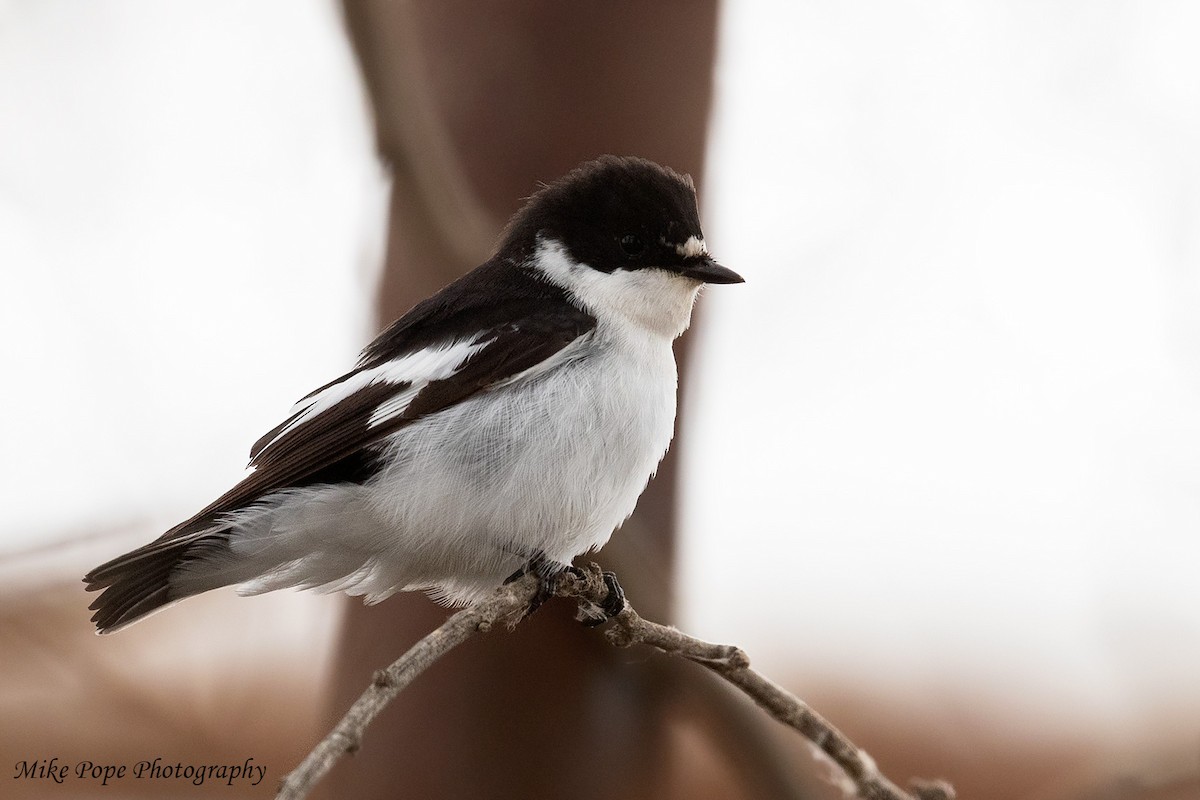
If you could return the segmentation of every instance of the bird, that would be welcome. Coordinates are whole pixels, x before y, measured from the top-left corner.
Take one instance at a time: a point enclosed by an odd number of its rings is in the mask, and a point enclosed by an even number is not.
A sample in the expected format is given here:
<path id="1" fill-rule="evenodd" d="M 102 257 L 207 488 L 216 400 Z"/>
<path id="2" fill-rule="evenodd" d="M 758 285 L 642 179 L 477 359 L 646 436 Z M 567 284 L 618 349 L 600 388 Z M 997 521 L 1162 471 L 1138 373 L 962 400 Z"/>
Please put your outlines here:
<path id="1" fill-rule="evenodd" d="M 570 568 L 575 557 L 600 548 L 629 516 L 672 441 L 676 416 L 677 368 L 671 344 L 689 327 L 694 304 L 704 285 L 742 283 L 743 277 L 710 257 L 701 227 L 692 177 L 639 157 L 603 155 L 538 188 L 508 222 L 490 259 L 410 309 L 365 347 L 353 369 L 297 401 L 284 420 L 252 445 L 248 474 L 227 493 L 151 542 L 100 565 L 83 576 L 87 591 L 100 592 L 90 606 L 98 633 L 111 633 L 184 598 L 234 584 L 242 595 L 289 588 L 341 591 L 375 604 L 398 591 L 422 591 L 446 605 L 465 605 L 484 598 L 512 575 L 534 568 L 547 580 Z"/>

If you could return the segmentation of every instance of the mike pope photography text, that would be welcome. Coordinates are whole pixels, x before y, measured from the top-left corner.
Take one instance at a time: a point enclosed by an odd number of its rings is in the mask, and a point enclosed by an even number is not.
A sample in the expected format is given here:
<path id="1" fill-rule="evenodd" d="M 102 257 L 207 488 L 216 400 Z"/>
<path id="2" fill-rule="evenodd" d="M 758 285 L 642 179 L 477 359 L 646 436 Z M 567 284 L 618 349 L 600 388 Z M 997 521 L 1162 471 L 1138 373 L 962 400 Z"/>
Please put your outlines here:
<path id="1" fill-rule="evenodd" d="M 200 787 L 206 783 L 232 786 L 236 782 L 244 781 L 255 787 L 264 779 L 267 767 L 253 763 L 252 757 L 239 764 L 188 764 L 166 761 L 161 756 L 128 764 L 109 764 L 83 760 L 70 764 L 55 757 L 48 759 L 24 760 L 15 763 L 12 778 L 20 780 L 46 780 L 61 784 L 69 780 L 83 780 L 105 785 L 122 780 L 186 781 Z"/>

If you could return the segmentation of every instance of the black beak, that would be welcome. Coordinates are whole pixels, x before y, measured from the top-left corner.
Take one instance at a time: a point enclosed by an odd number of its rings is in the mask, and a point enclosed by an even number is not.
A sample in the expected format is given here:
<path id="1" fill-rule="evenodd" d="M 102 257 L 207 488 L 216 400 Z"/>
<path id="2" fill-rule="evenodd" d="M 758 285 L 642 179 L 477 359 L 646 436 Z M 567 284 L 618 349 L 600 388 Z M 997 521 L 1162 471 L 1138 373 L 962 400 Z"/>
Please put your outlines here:
<path id="1" fill-rule="evenodd" d="M 724 284 L 743 283 L 744 279 L 737 273 L 717 263 L 707 256 L 703 256 L 688 263 L 681 271 L 682 275 L 711 284 Z"/>

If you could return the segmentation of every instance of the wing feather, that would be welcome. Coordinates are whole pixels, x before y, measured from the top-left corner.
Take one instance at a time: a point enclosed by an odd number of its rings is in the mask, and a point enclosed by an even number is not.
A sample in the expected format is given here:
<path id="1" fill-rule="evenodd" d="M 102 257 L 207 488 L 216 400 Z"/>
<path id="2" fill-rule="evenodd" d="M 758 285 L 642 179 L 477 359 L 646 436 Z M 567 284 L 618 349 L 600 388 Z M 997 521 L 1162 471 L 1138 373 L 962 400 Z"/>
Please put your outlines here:
<path id="1" fill-rule="evenodd" d="M 487 333 L 450 369 L 426 371 L 424 376 L 387 367 L 393 362 L 383 362 L 372 380 L 357 377 L 373 370 L 358 370 L 298 403 L 291 416 L 256 443 L 251 458 L 252 473 L 202 511 L 165 534 L 162 539 L 175 539 L 211 526 L 218 516 L 247 506 L 267 494 L 285 488 L 319 482 L 323 474 L 338 473 L 338 465 L 365 455 L 373 446 L 405 425 L 454 405 L 474 395 L 547 371 L 583 351 L 582 344 L 590 339 L 591 326 L 578 320 L 568 322 L 543 320 L 527 326 L 509 326 Z"/>
<path id="2" fill-rule="evenodd" d="M 356 369 L 309 394 L 295 405 L 286 419 L 258 440 L 252 448 L 250 464 L 254 471 L 221 497 L 144 548 L 100 566 L 87 576 L 94 589 L 107 584 L 139 554 L 177 547 L 182 539 L 202 536 L 218 524 L 221 516 L 245 507 L 275 491 L 318 483 L 365 479 L 376 467 L 374 446 L 403 426 L 452 406 L 479 393 L 537 377 L 584 353 L 597 320 L 572 303 L 564 290 L 538 279 L 525 268 L 494 259 L 422 302 L 388 328 L 364 350 Z"/>

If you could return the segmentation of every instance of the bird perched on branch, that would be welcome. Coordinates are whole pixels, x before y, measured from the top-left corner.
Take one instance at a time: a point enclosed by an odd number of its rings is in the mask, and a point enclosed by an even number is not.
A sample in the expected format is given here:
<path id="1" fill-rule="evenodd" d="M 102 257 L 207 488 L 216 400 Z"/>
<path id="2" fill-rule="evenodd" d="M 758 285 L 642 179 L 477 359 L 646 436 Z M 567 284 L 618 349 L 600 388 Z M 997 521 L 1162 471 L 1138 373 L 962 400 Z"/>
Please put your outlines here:
<path id="1" fill-rule="evenodd" d="M 251 449 L 250 474 L 220 498 L 155 541 L 97 567 L 84 577 L 88 591 L 103 590 L 90 607 L 99 633 L 117 630 L 172 602 L 233 583 L 248 595 L 291 586 L 345 592 L 375 603 L 400 590 L 424 590 L 439 601 L 468 604 L 496 588 L 509 574 L 532 565 L 549 581 L 579 554 L 601 547 L 629 515 L 672 440 L 678 376 L 671 343 L 688 327 L 694 300 L 705 283 L 741 283 L 742 277 L 713 261 L 705 247 L 692 180 L 646 160 L 608 156 L 583 165 L 535 193 L 508 224 L 493 258 L 411 309 L 364 349 L 355 369 L 307 395 Z"/>

